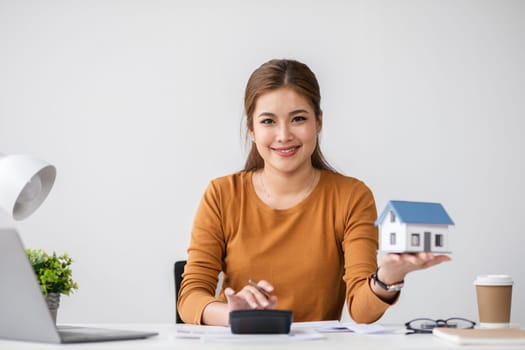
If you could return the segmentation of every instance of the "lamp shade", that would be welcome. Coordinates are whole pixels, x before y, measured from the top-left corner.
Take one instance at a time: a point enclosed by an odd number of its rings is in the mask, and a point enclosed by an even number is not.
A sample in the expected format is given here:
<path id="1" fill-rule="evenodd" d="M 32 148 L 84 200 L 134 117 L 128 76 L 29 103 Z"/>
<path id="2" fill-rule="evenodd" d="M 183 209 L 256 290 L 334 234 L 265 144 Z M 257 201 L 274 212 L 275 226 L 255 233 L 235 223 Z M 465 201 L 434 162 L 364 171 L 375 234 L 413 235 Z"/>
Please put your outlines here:
<path id="1" fill-rule="evenodd" d="M 4 155 L 0 153 L 0 207 L 16 220 L 20 220 L 24 219 L 30 215 L 38 208 L 48 195 L 54 183 L 56 176 L 56 168 L 52 165 L 46 162 L 28 155 Z"/>

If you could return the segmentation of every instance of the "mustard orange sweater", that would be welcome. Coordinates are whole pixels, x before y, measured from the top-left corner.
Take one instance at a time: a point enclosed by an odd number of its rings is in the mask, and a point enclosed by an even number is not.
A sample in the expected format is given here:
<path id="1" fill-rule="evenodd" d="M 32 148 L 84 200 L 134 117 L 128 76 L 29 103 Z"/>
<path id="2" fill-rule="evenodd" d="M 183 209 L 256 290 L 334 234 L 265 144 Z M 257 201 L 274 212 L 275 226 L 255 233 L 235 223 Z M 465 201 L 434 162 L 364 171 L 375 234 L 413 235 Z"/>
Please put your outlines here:
<path id="1" fill-rule="evenodd" d="M 253 173 L 244 171 L 212 181 L 205 192 L 195 217 L 188 252 L 187 263 L 179 296 L 178 309 L 183 320 L 187 323 L 200 324 L 203 310 L 207 304 L 216 300 L 224 302 L 224 288 L 230 287 L 238 291 L 247 284 L 248 279 L 269 281 L 275 288 L 274 294 L 278 297 L 277 309 L 292 309 L 295 321 L 312 321 L 340 319 L 345 299 L 353 320 L 360 323 L 370 323 L 380 318 L 389 305 L 377 297 L 370 288 L 368 281 L 377 266 L 378 233 L 373 223 L 377 216 L 375 203 L 372 193 L 364 183 L 356 179 L 328 171 L 322 171 L 320 179 L 312 193 L 294 207 L 283 210 L 272 209 L 259 199 L 255 192 L 251 180 Z M 214 297 L 220 271 L 224 272 L 223 288 L 217 299 Z"/>

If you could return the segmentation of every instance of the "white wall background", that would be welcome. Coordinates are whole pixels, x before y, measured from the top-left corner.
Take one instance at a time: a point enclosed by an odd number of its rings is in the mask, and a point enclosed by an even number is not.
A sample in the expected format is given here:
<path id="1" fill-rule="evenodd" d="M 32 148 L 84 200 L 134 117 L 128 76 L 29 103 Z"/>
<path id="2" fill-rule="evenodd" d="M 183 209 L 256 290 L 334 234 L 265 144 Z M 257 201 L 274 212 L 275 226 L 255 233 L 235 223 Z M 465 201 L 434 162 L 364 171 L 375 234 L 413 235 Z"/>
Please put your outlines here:
<path id="1" fill-rule="evenodd" d="M 316 72 L 322 88 L 324 117 L 322 147 L 330 162 L 346 174 L 363 179 L 375 193 L 379 211 L 390 198 L 442 202 L 456 223 L 452 244 L 452 262 L 408 276 L 400 302 L 388 311 L 381 322 L 403 322 L 416 316 L 477 318 L 473 280 L 478 273 L 510 273 L 515 279 L 513 321 L 525 324 L 525 269 L 522 257 L 525 241 L 521 217 L 525 211 L 524 159 L 525 75 L 525 1 L 510 1 L 219 1 L 48 1 L 0 0 L 0 151 L 4 153 L 32 153 L 57 165 L 57 183 L 44 205 L 28 220 L 15 223 L 28 247 L 67 252 L 74 258 L 74 276 L 80 286 L 79 292 L 63 299 L 58 322 L 172 322 L 174 318 L 172 262 L 185 257 L 194 212 L 208 180 L 241 169 L 246 154 L 241 133 L 243 89 L 250 72 L 270 58 L 294 58 L 304 61 Z"/>

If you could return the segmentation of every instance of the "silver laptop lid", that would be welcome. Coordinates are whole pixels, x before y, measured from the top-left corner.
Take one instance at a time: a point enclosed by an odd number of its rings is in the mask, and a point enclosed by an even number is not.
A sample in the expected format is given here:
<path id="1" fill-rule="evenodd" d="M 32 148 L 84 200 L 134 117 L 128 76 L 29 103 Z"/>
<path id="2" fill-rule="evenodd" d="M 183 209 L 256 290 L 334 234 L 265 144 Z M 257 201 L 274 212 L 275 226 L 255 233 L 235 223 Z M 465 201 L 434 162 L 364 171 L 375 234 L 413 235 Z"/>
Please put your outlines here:
<path id="1" fill-rule="evenodd" d="M 39 286 L 33 269 L 30 264 L 19 236 L 15 229 L 0 229 L 0 279 L 1 283 L 0 294 L 0 339 L 6 339 L 55 343 L 60 343 L 60 338 L 57 331 Z"/>

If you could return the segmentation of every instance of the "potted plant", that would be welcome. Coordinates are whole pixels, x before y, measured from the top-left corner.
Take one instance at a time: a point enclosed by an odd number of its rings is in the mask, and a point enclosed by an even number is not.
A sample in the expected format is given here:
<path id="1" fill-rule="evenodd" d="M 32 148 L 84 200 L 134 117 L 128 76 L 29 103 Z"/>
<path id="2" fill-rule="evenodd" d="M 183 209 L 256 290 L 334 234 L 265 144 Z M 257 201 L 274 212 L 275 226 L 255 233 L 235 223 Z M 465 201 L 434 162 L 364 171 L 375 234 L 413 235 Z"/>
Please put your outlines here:
<path id="1" fill-rule="evenodd" d="M 40 249 L 26 249 L 26 253 L 34 270 L 42 292 L 44 296 L 53 319 L 56 324 L 57 311 L 59 306 L 61 294 L 70 295 L 74 290 L 78 289 L 78 284 L 72 280 L 72 271 L 70 266 L 73 261 L 67 254 L 58 255 L 54 252 L 50 255 Z"/>

